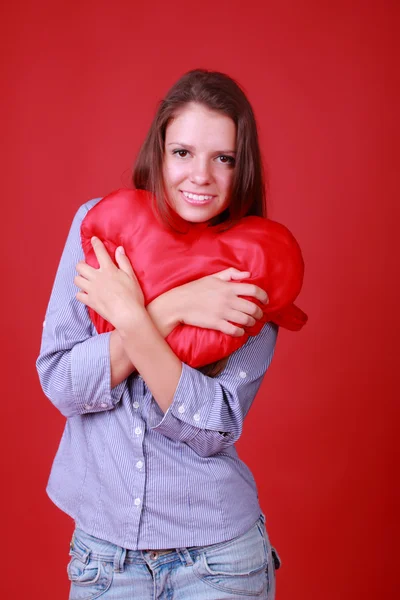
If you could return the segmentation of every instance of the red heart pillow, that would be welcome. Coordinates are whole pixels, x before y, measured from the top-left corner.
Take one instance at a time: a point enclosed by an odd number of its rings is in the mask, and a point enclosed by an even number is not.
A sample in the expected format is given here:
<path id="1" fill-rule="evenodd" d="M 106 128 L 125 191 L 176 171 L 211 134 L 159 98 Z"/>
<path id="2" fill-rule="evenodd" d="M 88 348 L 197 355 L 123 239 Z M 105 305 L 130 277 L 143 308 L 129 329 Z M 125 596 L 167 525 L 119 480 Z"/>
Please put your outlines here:
<path id="1" fill-rule="evenodd" d="M 302 286 L 304 265 L 300 249 L 295 239 L 286 227 L 271 220 L 253 216 L 246 217 L 227 231 L 222 231 L 220 226 L 209 227 L 205 224 L 189 226 L 187 233 L 177 233 L 164 226 L 155 215 L 152 194 L 142 190 L 127 190 L 123 189 L 109 194 L 90 210 L 82 222 L 81 231 L 82 245 L 87 263 L 95 268 L 99 266 L 90 241 L 94 235 L 101 239 L 113 259 L 117 246 L 123 246 L 143 290 L 146 305 L 163 293 L 177 286 L 230 267 L 250 271 L 251 277 L 245 282 L 252 282 L 268 292 L 269 302 L 266 306 L 258 302 L 265 315 L 241 337 L 235 337 L 213 330 L 184 325 L 177 326 L 166 339 L 180 360 L 193 367 L 203 366 L 226 357 L 242 346 L 250 336 L 257 335 L 266 322 L 271 321 L 287 329 L 298 330 L 306 323 L 308 317 L 293 304 Z M 112 330 L 113 326 L 89 308 L 89 313 L 98 333 Z"/>

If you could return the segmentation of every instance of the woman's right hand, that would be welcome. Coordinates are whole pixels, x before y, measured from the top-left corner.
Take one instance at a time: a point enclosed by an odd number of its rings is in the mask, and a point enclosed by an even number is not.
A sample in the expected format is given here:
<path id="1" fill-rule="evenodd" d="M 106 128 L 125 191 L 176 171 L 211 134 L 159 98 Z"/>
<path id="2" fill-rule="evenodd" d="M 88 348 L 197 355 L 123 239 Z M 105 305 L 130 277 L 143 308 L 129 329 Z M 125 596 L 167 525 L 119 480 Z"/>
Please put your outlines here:
<path id="1" fill-rule="evenodd" d="M 255 303 L 240 297 L 243 296 L 252 297 L 264 303 L 268 303 L 268 297 L 266 292 L 253 284 L 239 282 L 250 277 L 250 273 L 241 271 L 234 268 L 229 268 L 222 271 L 193 281 L 168 291 L 148 305 L 147 309 L 159 328 L 162 320 L 164 324 L 164 335 L 168 335 L 178 323 L 216 330 L 235 337 L 244 335 L 245 331 L 240 325 L 248 327 L 254 325 L 257 319 L 262 318 L 263 312 Z"/>

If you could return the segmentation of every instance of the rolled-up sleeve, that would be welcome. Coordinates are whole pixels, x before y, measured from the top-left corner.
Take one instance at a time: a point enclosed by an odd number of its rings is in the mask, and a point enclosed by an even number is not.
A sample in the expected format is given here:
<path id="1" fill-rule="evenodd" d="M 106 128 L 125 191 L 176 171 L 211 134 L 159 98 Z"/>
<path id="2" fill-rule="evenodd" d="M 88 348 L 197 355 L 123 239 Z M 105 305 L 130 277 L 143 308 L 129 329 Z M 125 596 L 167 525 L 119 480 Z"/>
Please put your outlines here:
<path id="1" fill-rule="evenodd" d="M 100 199 L 95 199 L 81 206 L 74 217 L 58 268 L 44 321 L 40 352 L 36 362 L 36 366 L 42 388 L 45 394 L 65 417 L 71 417 L 75 415 L 112 409 L 121 397 L 126 385 L 126 380 L 111 389 L 111 367 L 109 346 L 110 342 L 110 333 L 97 334 L 88 314 L 87 307 L 76 299 L 77 288 L 73 281 L 76 274 L 76 264 L 85 258 L 81 245 L 80 230 L 82 221 L 87 213 Z"/>
<path id="2" fill-rule="evenodd" d="M 250 338 L 244 346 L 231 355 L 225 368 L 220 375 L 214 378 L 209 377 L 183 363 L 181 376 L 172 403 L 164 415 L 153 399 L 150 415 L 149 427 L 173 440 L 188 443 L 200 456 L 210 456 L 222 451 L 237 441 L 242 433 L 244 419 L 250 408 L 273 357 L 279 327 L 271 323 L 267 323 L 258 335 Z"/>

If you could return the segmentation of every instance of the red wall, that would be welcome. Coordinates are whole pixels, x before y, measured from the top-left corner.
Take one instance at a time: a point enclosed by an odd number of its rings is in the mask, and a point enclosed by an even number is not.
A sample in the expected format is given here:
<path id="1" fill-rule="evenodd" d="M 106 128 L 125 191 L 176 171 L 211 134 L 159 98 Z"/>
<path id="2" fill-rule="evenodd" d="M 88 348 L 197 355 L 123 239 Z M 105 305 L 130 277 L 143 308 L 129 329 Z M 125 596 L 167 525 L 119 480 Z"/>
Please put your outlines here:
<path id="1" fill-rule="evenodd" d="M 270 215 L 291 228 L 302 247 L 306 265 L 305 286 L 297 303 L 310 315 L 309 325 L 300 333 L 281 331 L 274 360 L 249 417 L 238 449 L 255 474 L 270 536 L 285 563 L 278 574 L 278 600 L 394 598 L 395 458 L 395 360 L 399 353 L 395 342 L 398 282 L 394 259 L 398 212 L 395 133 L 395 36 L 396 2 L 320 2 L 311 0 L 271 2 L 144 2 L 32 2 L 12 2 L 3 10 L 1 39 L 3 124 L 2 187 L 3 341 L 2 345 L 3 541 L 2 598 L 67 599 L 66 567 L 72 522 L 49 502 L 44 489 L 65 421 L 41 392 L 34 365 L 39 349 L 42 323 L 57 264 L 74 213 L 80 204 L 129 182 L 129 171 L 159 99 L 182 73 L 197 66 L 225 71 L 244 85 L 258 117 L 262 146 L 271 177 Z"/>

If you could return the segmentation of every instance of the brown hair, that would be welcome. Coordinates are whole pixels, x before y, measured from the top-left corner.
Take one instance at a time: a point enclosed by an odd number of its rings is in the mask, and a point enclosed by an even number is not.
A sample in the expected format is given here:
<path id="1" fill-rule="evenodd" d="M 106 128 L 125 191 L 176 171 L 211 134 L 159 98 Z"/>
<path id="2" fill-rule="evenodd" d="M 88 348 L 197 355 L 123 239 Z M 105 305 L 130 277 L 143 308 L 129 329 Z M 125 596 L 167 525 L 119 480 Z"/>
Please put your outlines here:
<path id="1" fill-rule="evenodd" d="M 174 214 L 166 199 L 163 178 L 163 163 L 166 128 L 179 109 L 190 103 L 198 103 L 212 110 L 220 112 L 233 120 L 236 126 L 236 156 L 231 196 L 229 206 L 220 214 L 210 221 L 209 226 L 220 224 L 226 229 L 245 216 L 252 215 L 266 217 L 266 185 L 263 169 L 255 117 L 249 101 L 237 82 L 223 73 L 201 69 L 196 69 L 186 73 L 173 85 L 159 105 L 145 140 L 140 150 L 134 166 L 133 183 L 135 188 L 147 190 L 153 194 L 157 213 L 165 224 L 175 227 Z M 224 368 L 227 358 L 201 368 L 203 373 L 215 376 Z"/>

